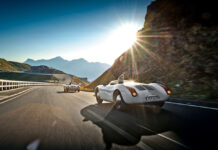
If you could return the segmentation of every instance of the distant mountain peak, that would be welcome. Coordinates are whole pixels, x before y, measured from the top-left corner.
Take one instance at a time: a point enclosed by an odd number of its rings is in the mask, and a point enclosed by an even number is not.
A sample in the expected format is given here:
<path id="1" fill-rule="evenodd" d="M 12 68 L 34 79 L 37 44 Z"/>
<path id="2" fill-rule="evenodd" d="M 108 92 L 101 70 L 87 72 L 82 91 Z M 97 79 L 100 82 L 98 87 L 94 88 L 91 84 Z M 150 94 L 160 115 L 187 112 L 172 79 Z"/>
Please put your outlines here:
<path id="1" fill-rule="evenodd" d="M 56 59 L 65 60 L 60 56 L 58 56 L 56 57 L 51 59 Z"/>
<path id="2" fill-rule="evenodd" d="M 70 61 L 73 62 L 73 61 L 76 62 L 89 62 L 83 58 L 77 58 L 79 59 L 74 59 Z"/>
<path id="3" fill-rule="evenodd" d="M 95 79 L 99 76 L 106 70 L 111 66 L 109 65 L 104 63 L 96 62 L 89 62 L 83 58 L 74 59 L 70 61 L 66 60 L 59 56 L 56 57 L 51 59 L 47 59 L 35 60 L 28 59 L 24 62 L 30 65 L 35 66 L 45 65 L 62 71 L 67 73 L 75 75 L 79 77 L 87 77 L 90 81 Z"/>
<path id="4" fill-rule="evenodd" d="M 29 58 L 24 62 L 29 61 L 33 61 L 35 60 Z"/>

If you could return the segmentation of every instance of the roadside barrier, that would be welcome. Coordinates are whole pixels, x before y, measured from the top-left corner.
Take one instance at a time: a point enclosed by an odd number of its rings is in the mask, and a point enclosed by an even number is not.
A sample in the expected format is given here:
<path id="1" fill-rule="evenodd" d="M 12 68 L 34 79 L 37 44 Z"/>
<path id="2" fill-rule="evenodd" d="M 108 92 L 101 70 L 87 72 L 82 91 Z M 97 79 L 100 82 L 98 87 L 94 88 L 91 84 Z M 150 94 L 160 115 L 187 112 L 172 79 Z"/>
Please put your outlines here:
<path id="1" fill-rule="evenodd" d="M 4 80 L 0 79 L 0 91 L 9 90 L 22 87 L 31 86 L 42 86 L 55 85 L 54 83 L 38 82 L 22 81 L 5 80 Z"/>

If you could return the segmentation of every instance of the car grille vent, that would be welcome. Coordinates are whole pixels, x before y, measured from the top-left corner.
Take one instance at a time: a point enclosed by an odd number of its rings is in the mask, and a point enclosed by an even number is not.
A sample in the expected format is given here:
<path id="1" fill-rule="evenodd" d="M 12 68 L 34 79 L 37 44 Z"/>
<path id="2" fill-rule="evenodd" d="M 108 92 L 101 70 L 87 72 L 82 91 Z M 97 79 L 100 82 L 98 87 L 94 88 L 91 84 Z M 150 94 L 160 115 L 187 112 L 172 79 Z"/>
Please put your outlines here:
<path id="1" fill-rule="evenodd" d="M 135 87 L 139 90 L 141 91 L 146 90 L 142 85 L 136 85 Z"/>
<path id="2" fill-rule="evenodd" d="M 148 85 L 136 85 L 135 87 L 139 90 L 141 91 L 146 90 L 154 90 L 154 88 L 152 86 Z"/>
<path id="3" fill-rule="evenodd" d="M 154 90 L 154 88 L 152 86 L 148 85 L 143 85 L 144 88 L 148 90 Z"/>

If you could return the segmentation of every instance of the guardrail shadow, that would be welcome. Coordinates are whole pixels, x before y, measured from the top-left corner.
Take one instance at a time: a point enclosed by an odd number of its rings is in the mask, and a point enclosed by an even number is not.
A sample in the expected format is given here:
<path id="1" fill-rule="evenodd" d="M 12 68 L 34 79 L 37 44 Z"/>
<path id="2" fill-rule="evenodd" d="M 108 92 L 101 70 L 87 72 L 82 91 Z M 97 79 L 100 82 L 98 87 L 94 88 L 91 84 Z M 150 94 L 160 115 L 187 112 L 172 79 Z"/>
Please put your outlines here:
<path id="1" fill-rule="evenodd" d="M 153 109 L 138 108 L 134 110 L 127 113 L 128 112 L 121 112 L 114 109 L 113 108 L 112 104 L 108 103 L 103 103 L 105 104 L 97 105 L 92 105 L 88 106 L 81 110 L 81 114 L 85 117 L 83 121 L 90 121 L 102 129 L 103 139 L 105 143 L 106 149 L 111 149 L 113 143 L 120 145 L 130 146 L 132 145 L 136 145 L 140 140 L 142 135 L 154 135 L 166 131 L 170 130 L 170 121 L 172 116 L 171 113 L 164 110 L 159 111 L 161 112 L 155 113 L 151 110 Z M 150 130 L 145 128 L 149 128 L 152 127 L 152 130 L 156 132 L 155 133 Z"/>
<path id="2" fill-rule="evenodd" d="M 59 94 L 63 94 L 66 93 L 64 94 L 69 93 L 79 93 L 77 92 L 71 91 L 69 92 L 59 91 L 55 92 Z"/>
<path id="3" fill-rule="evenodd" d="M 60 91 L 55 92 L 59 94 L 67 93 L 68 92 Z"/>

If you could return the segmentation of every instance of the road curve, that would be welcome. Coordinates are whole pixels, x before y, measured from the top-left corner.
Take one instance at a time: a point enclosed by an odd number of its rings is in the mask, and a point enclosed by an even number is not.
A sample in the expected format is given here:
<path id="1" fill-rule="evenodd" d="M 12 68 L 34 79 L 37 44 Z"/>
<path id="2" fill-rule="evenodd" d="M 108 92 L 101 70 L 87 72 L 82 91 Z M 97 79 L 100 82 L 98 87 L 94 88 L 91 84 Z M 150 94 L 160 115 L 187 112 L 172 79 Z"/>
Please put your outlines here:
<path id="1" fill-rule="evenodd" d="M 73 149 L 77 150 L 84 149 L 92 150 L 101 149 L 136 149 L 157 150 L 208 149 L 214 149 L 216 146 L 218 129 L 218 111 L 209 109 L 203 109 L 196 107 L 188 107 L 184 105 L 177 105 L 172 103 L 168 103 L 164 105 L 163 109 L 157 110 L 151 107 L 146 107 L 140 106 L 129 108 L 125 111 L 120 111 L 114 110 L 112 104 L 108 103 L 97 105 L 95 100 L 94 93 L 89 92 L 71 93 L 64 93 L 62 87 L 59 86 L 55 87 L 49 86 L 47 87 L 37 87 L 27 93 L 17 97 L 0 105 L 0 149 L 7 150 L 19 150 L 23 149 L 34 150 L 38 149 L 47 150 L 53 149 L 68 150 Z"/>

